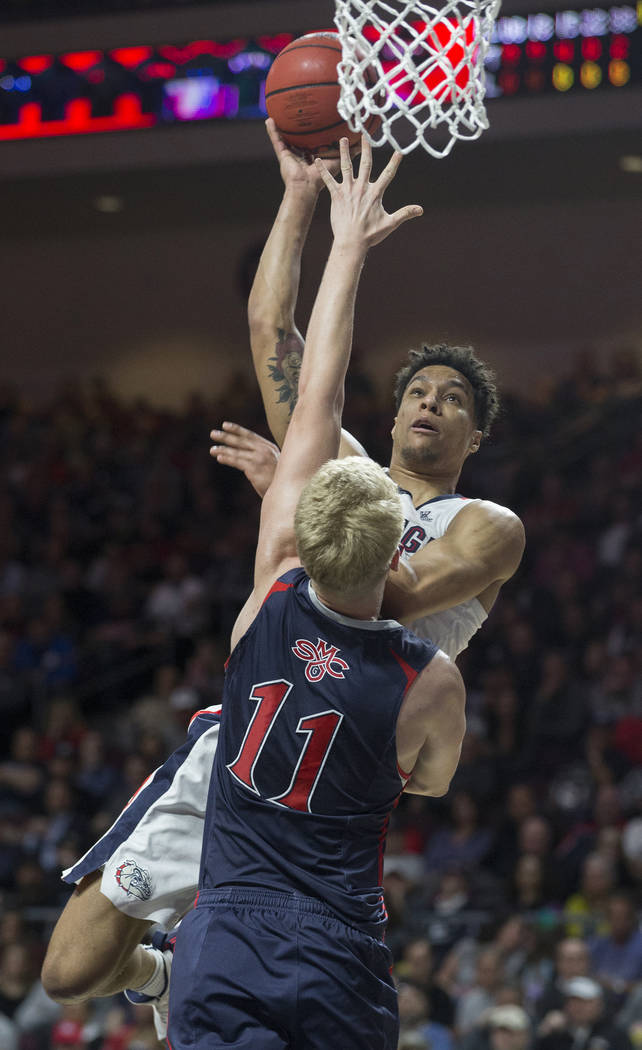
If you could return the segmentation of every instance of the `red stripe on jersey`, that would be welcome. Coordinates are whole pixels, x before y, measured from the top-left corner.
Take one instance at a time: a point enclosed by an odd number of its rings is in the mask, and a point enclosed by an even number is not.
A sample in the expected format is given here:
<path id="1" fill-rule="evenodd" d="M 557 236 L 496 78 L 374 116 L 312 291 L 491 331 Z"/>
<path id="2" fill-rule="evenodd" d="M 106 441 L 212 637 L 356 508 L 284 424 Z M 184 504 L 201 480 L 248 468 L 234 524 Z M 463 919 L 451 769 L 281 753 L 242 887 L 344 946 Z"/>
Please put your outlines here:
<path id="1" fill-rule="evenodd" d="M 419 672 L 414 669 L 399 655 L 392 649 L 390 651 L 399 664 L 407 678 L 407 682 L 405 692 L 407 692 L 410 687 L 418 676 Z"/>
<path id="2" fill-rule="evenodd" d="M 137 790 L 131 797 L 127 803 L 125 808 L 127 808 L 134 800 L 152 778 L 155 774 L 153 772 L 146 777 Z"/>
<path id="3" fill-rule="evenodd" d="M 410 779 L 411 774 L 404 771 L 397 761 L 397 769 L 400 776 L 402 780 L 406 781 Z"/>
<path id="4" fill-rule="evenodd" d="M 389 814 L 384 820 L 378 843 L 378 882 L 381 886 L 383 879 L 383 860 L 387 834 L 389 823 Z"/>
<path id="5" fill-rule="evenodd" d="M 266 595 L 263 601 L 262 605 L 264 605 L 271 596 L 272 594 L 286 591 L 294 585 L 291 583 L 286 583 L 277 579 Z"/>
<path id="6" fill-rule="evenodd" d="M 202 709 L 195 712 L 190 719 L 189 723 L 188 728 L 192 725 L 193 722 L 199 715 L 208 714 L 220 715 L 222 711 L 222 704 L 217 706 L 206 709 Z"/>

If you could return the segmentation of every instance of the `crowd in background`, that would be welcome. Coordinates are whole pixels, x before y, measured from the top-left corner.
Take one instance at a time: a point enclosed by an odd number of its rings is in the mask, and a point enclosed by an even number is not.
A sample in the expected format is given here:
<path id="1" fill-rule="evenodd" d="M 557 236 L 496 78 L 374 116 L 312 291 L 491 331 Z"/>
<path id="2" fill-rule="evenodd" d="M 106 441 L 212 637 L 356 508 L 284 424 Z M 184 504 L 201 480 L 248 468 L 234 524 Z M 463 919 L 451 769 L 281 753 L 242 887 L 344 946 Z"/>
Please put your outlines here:
<path id="1" fill-rule="evenodd" d="M 512 506 L 524 520 L 528 543 L 523 565 L 460 661 L 468 692 L 468 726 L 460 765 L 446 798 L 403 797 L 391 823 L 384 873 L 390 944 L 397 964 L 403 1050 L 599 1050 L 642 1045 L 642 699 L 640 629 L 642 618 L 642 437 L 639 426 L 642 385 L 634 354 L 621 352 L 604 372 L 588 356 L 539 403 L 511 395 L 490 441 L 467 466 L 458 491 Z M 226 418 L 262 430 L 262 411 L 253 382 L 239 374 L 215 403 L 195 395 L 180 413 L 120 400 L 99 379 L 86 389 L 69 384 L 44 406 L 28 406 L 11 388 L 0 391 L 0 704 L 4 730 L 0 747 L 0 1042 L 1 1050 L 145 1050 L 157 1046 L 147 1007 L 133 1008 L 120 997 L 64 1008 L 50 1002 L 37 979 L 47 938 L 69 892 L 58 875 L 104 831 L 144 778 L 182 741 L 190 713 L 219 699 L 231 625 L 249 589 L 258 522 L 258 499 L 243 476 L 214 463 L 208 455 L 208 431 Z M 345 423 L 377 458 L 387 463 L 392 409 L 357 362 L 349 382 Z"/>

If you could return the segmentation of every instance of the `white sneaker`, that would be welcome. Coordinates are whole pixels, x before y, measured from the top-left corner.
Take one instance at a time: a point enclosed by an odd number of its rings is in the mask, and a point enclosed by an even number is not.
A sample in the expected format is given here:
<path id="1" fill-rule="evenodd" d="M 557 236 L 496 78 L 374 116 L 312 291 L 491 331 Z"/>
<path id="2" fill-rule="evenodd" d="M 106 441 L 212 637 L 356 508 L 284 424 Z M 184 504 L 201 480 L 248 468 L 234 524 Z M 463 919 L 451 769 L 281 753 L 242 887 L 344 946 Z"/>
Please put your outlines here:
<path id="1" fill-rule="evenodd" d="M 170 982 L 170 977 L 173 958 L 173 952 L 168 949 L 163 952 L 166 976 L 166 985 L 164 991 L 159 996 L 152 999 L 151 1003 L 153 1011 L 154 1024 L 159 1040 L 165 1039 L 167 1035 L 169 1006 Z"/>
<path id="2" fill-rule="evenodd" d="M 154 1025 L 159 1040 L 165 1039 L 167 1034 L 169 1003 L 170 977 L 174 951 L 168 948 L 160 952 L 158 948 L 145 946 L 146 950 L 157 952 L 162 955 L 165 979 L 163 991 L 158 995 L 154 996 L 130 989 L 125 990 L 125 997 L 134 1005 L 152 1005 Z"/>

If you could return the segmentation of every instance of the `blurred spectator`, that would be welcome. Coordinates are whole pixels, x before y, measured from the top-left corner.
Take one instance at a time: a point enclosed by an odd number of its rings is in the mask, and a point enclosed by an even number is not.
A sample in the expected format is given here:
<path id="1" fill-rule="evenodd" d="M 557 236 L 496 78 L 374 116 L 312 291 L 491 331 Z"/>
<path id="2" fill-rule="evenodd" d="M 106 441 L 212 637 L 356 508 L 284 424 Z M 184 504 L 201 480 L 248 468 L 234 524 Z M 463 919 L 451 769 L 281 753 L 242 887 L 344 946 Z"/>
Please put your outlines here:
<path id="1" fill-rule="evenodd" d="M 531 1041 L 531 1022 L 525 1010 L 518 1004 L 507 1004 L 494 1007 L 485 1015 L 481 1024 L 459 1043 L 461 1050 L 527 1050 Z"/>
<path id="2" fill-rule="evenodd" d="M 469 870 L 481 863 L 491 848 L 492 835 L 488 828 L 480 826 L 478 803 L 469 792 L 456 791 L 451 798 L 450 809 L 450 824 L 448 828 L 435 831 L 431 837 L 424 855 L 426 865 L 429 871 L 442 872 L 454 866 L 460 866 Z"/>
<path id="3" fill-rule="evenodd" d="M 38 759 L 38 738 L 35 730 L 28 726 L 21 726 L 12 734 L 10 755 L 8 759 L 0 763 L 0 812 L 18 819 L 36 811 L 41 800 L 45 779 L 45 772 L 42 764 Z"/>
<path id="4" fill-rule="evenodd" d="M 603 985 L 608 988 L 622 1000 L 636 982 L 642 980 L 642 933 L 639 928 L 634 903 L 630 896 L 620 891 L 611 895 L 607 907 L 608 935 L 596 937 L 591 943 L 591 956 L 594 973 Z"/>
<path id="5" fill-rule="evenodd" d="M 549 982 L 536 1002 L 536 1013 L 539 1018 L 553 1011 L 559 1011 L 563 1009 L 565 998 L 564 990 L 568 982 L 574 977 L 588 977 L 591 972 L 591 962 L 589 944 L 580 937 L 570 936 L 560 940 L 555 949 L 555 970 Z"/>
<path id="6" fill-rule="evenodd" d="M 398 985 L 398 994 L 400 1025 L 400 1042 L 406 1040 L 411 1034 L 425 1040 L 425 1045 L 432 1050 L 452 1050 L 454 1044 L 452 1035 L 448 1028 L 431 1019 L 431 1005 L 429 995 L 421 985 L 413 981 L 405 980 Z"/>
<path id="7" fill-rule="evenodd" d="M 431 1020 L 447 1027 L 452 1027 L 455 1013 L 454 1002 L 444 989 L 435 982 L 433 970 L 433 956 L 432 947 L 428 938 L 417 938 L 407 943 L 401 952 L 396 972 L 403 980 L 412 982 L 424 991 L 430 1003 L 430 1014 Z"/>
<path id="8" fill-rule="evenodd" d="M 459 1037 L 466 1035 L 478 1024 L 488 1010 L 496 1004 L 497 993 L 503 982 L 504 976 L 501 955 L 497 947 L 489 946 L 480 951 L 477 960 L 474 984 L 458 998 L 455 1016 L 455 1029 Z"/>
<path id="9" fill-rule="evenodd" d="M 152 590 L 146 603 L 145 611 L 147 616 L 154 624 L 171 633 L 184 644 L 205 630 L 208 622 L 205 586 L 201 580 L 191 572 L 186 558 L 177 553 L 170 557 L 165 568 L 164 577 Z"/>
<path id="10" fill-rule="evenodd" d="M 612 862 L 600 853 L 590 853 L 582 865 L 579 891 L 569 897 L 564 906 L 564 914 L 566 922 L 566 931 L 569 937 L 588 937 L 606 931 L 606 913 L 609 896 L 615 885 L 615 872 Z"/>
<path id="11" fill-rule="evenodd" d="M 631 1044 L 626 1034 L 616 1027 L 605 1013 L 602 989 L 598 983 L 587 977 L 576 977 L 567 982 L 564 988 L 564 1005 L 562 1011 L 553 1011 L 544 1016 L 538 1027 L 534 1050 L 573 1050 L 598 1046 L 607 1047 L 611 1050 L 631 1050 Z"/>

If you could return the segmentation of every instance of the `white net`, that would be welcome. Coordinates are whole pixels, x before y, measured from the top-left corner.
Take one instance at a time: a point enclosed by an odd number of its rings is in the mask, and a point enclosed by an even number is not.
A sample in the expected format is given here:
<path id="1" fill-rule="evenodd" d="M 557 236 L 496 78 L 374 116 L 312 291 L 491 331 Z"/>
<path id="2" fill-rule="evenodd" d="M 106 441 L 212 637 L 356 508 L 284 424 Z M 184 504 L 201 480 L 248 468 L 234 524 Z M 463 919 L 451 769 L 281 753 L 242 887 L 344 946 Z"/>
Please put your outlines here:
<path id="1" fill-rule="evenodd" d="M 335 22 L 342 46 L 342 59 L 337 68 L 341 93 L 339 112 L 353 130 L 365 132 L 375 147 L 386 142 L 406 154 L 420 145 L 436 158 L 447 155 L 456 141 L 476 138 L 489 126 L 484 105 L 485 87 L 484 61 L 501 0 L 445 0 L 439 10 L 423 0 L 336 0 Z"/>

